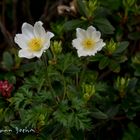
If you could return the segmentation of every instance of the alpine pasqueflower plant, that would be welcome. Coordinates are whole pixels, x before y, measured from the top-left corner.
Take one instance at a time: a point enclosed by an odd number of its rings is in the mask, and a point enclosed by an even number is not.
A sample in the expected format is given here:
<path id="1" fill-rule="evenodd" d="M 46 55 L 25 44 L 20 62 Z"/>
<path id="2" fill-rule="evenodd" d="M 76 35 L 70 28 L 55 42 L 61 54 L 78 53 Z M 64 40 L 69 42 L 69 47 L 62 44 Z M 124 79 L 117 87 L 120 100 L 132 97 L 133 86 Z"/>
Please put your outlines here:
<path id="1" fill-rule="evenodd" d="M 72 0 L 62 0 L 54 1 L 50 0 L 36 1 L 30 0 L 10 2 L 3 0 L 0 4 L 1 9 L 0 18 L 0 50 L 1 54 L 0 63 L 0 140 L 11 140 L 15 139 L 22 140 L 90 140 L 94 139 L 97 140 L 140 140 L 140 123 L 138 123 L 140 115 L 140 24 L 140 1 L 136 0 Z"/>
<path id="2" fill-rule="evenodd" d="M 40 21 L 39 21 L 35 23 L 34 26 L 31 25 L 27 23 L 23 23 L 22 28 L 22 34 L 16 34 L 15 38 L 14 39 L 17 44 L 18 44 L 21 49 L 19 51 L 19 57 L 24 57 L 30 59 L 34 57 L 36 57 L 40 58 L 43 52 L 49 48 L 50 44 L 50 40 L 54 35 L 54 34 L 48 31 L 49 32 L 46 32 L 42 25 L 44 24 Z"/>

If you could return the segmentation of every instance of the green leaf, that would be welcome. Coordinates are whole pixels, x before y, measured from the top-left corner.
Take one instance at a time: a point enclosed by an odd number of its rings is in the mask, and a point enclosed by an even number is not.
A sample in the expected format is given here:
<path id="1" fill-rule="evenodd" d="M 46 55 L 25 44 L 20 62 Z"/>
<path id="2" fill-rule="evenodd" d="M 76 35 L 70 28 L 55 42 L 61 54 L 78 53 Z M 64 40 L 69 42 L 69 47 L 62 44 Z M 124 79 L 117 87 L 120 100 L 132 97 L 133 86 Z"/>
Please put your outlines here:
<path id="1" fill-rule="evenodd" d="M 126 61 L 128 59 L 127 56 L 123 55 L 119 55 L 119 57 L 114 56 L 114 58 L 117 62 L 122 63 Z"/>
<path id="2" fill-rule="evenodd" d="M 114 10 L 118 10 L 122 4 L 122 1 L 118 0 L 113 1 L 115 0 L 106 0 L 108 1 L 101 0 L 101 3 L 103 6 L 104 7 L 108 10 L 110 11 Z M 110 7 L 110 5 L 111 5 L 111 6 Z M 117 16 L 116 15 L 116 17 L 117 17 Z"/>
<path id="3" fill-rule="evenodd" d="M 110 61 L 110 63 L 109 67 L 112 71 L 116 73 L 120 72 L 120 64 L 115 61 L 111 60 L 113 61 Z"/>
<path id="4" fill-rule="evenodd" d="M 26 140 L 37 140 L 37 137 L 32 135 L 28 135 L 30 136 L 27 136 L 23 139 Z"/>
<path id="5" fill-rule="evenodd" d="M 76 0 L 77 4 L 77 7 L 79 12 L 82 16 L 86 16 L 86 18 L 88 14 L 87 13 L 87 9 L 86 11 L 85 5 L 83 1 L 84 0 Z"/>
<path id="6" fill-rule="evenodd" d="M 138 81 L 138 79 L 134 77 L 135 78 L 133 78 L 129 81 L 127 90 L 133 92 L 134 92 L 135 89 Z"/>
<path id="7" fill-rule="evenodd" d="M 140 70 L 136 70 L 134 73 L 135 76 L 140 76 Z"/>
<path id="8" fill-rule="evenodd" d="M 73 69 L 76 73 L 77 72 L 79 71 L 79 68 L 74 66 L 79 62 L 76 57 L 72 56 L 73 55 L 69 53 L 65 55 L 61 55 L 58 61 L 58 66 L 57 64 L 59 70 L 60 69 L 63 73 L 68 70 L 68 71 L 71 70 L 72 70 L 72 68 L 69 67 L 73 67 Z"/>
<path id="9" fill-rule="evenodd" d="M 104 92 L 108 90 L 108 86 L 107 83 L 103 82 L 99 82 L 95 84 L 95 85 L 96 92 Z"/>
<path id="10" fill-rule="evenodd" d="M 4 108 L 6 105 L 5 101 L 4 101 L 2 96 L 0 94 L 0 108 Z"/>
<path id="11" fill-rule="evenodd" d="M 130 33 L 128 36 L 129 39 L 134 40 L 139 40 L 140 38 L 140 32 L 132 32 L 134 33 Z"/>
<path id="12" fill-rule="evenodd" d="M 70 31 L 76 29 L 78 27 L 84 26 L 82 25 L 86 22 L 81 20 L 76 19 L 74 20 L 73 20 L 65 22 L 63 26 L 64 26 L 64 30 L 66 31 Z"/>
<path id="13" fill-rule="evenodd" d="M 14 113 L 12 109 L 11 108 L 7 108 L 6 110 L 5 108 L 4 115 L 5 122 L 10 122 L 13 118 L 14 120 Z"/>
<path id="14" fill-rule="evenodd" d="M 99 119 L 107 119 L 108 118 L 107 114 L 104 113 L 97 109 L 93 109 L 93 111 L 91 113 L 94 118 Z"/>
<path id="15" fill-rule="evenodd" d="M 131 120 L 135 119 L 133 118 L 136 117 L 136 112 L 134 110 L 130 109 L 129 109 L 126 115 L 127 115 L 127 117 Z"/>
<path id="16" fill-rule="evenodd" d="M 23 125 L 24 125 L 30 128 L 36 128 L 37 126 L 40 127 L 44 126 L 46 122 L 47 120 L 48 122 L 48 117 L 50 112 L 49 108 L 41 104 L 36 106 L 35 106 L 30 109 L 25 109 L 27 110 L 23 109 L 18 110 L 20 111 L 19 114 Z"/>
<path id="17" fill-rule="evenodd" d="M 9 82 L 10 83 L 16 83 L 16 77 L 13 72 L 12 74 L 9 70 L 9 73 L 8 71 L 6 75 L 5 73 L 5 80 L 6 78 Z"/>
<path id="18" fill-rule="evenodd" d="M 116 106 L 112 106 L 108 109 L 106 113 L 107 113 L 109 118 L 111 118 L 115 116 L 119 111 L 119 107 L 121 106 L 117 105 Z"/>
<path id="19" fill-rule="evenodd" d="M 128 41 L 124 41 L 119 43 L 118 42 L 118 46 L 114 53 L 113 52 L 114 55 L 117 54 L 121 53 L 128 47 L 129 43 Z"/>
<path id="20" fill-rule="evenodd" d="M 103 54 L 97 53 L 95 56 L 91 57 L 90 56 L 90 61 L 94 61 L 92 62 L 96 61 L 100 61 L 104 56 Z"/>
<path id="21" fill-rule="evenodd" d="M 13 61 L 12 55 L 8 52 L 4 52 L 3 55 L 3 63 L 5 67 L 9 70 L 11 70 L 12 67 L 14 62 Z"/>
<path id="22" fill-rule="evenodd" d="M 35 62 L 32 62 L 24 64 L 21 66 L 21 70 L 27 72 L 28 72 L 34 69 L 36 64 L 38 63 Z"/>
<path id="23" fill-rule="evenodd" d="M 140 139 L 140 135 L 139 131 L 140 133 L 140 128 L 133 123 L 132 122 L 128 124 L 128 130 L 126 130 L 122 139 L 123 140 L 139 140 Z"/>
<path id="24" fill-rule="evenodd" d="M 69 73 L 70 74 L 80 72 L 80 68 L 75 65 L 70 65 L 72 66 L 68 68 L 65 73 Z"/>
<path id="25" fill-rule="evenodd" d="M 71 132 L 73 137 L 72 140 L 84 140 L 84 134 L 82 130 L 79 130 L 79 131 L 73 128 L 72 127 Z"/>
<path id="26" fill-rule="evenodd" d="M 10 126 L 15 129 L 16 127 L 20 128 L 21 127 L 20 120 L 11 120 L 10 122 Z"/>
<path id="27" fill-rule="evenodd" d="M 99 29 L 99 31 L 100 29 L 102 33 L 107 34 L 113 34 L 115 29 L 107 19 L 103 18 L 98 18 L 96 19 L 95 19 L 93 24 L 95 24 Z"/>
<path id="28" fill-rule="evenodd" d="M 12 103 L 10 104 L 15 106 L 15 109 L 24 108 L 28 105 L 31 105 L 32 103 L 32 95 L 33 95 L 32 91 L 29 91 L 29 89 L 23 88 L 22 88 L 15 94 L 16 95 L 8 100 Z"/>
<path id="29" fill-rule="evenodd" d="M 128 36 L 129 39 L 134 40 L 139 40 L 140 38 L 140 32 L 132 32 L 134 33 L 130 33 Z"/>
<path id="30" fill-rule="evenodd" d="M 89 129 L 90 127 L 90 118 L 88 117 L 89 115 L 89 111 L 86 109 L 84 109 L 80 110 L 81 104 L 83 103 L 80 103 L 80 106 L 78 100 L 72 101 L 71 106 L 71 108 L 67 100 L 66 100 L 62 102 L 59 107 L 53 114 L 56 121 L 57 121 L 65 127 L 69 128 L 73 128 L 73 127 L 77 129 L 78 130 L 82 129 L 80 130 Z M 76 105 L 77 102 L 77 107 Z"/>
<path id="31" fill-rule="evenodd" d="M 107 65 L 108 67 L 109 62 L 109 58 L 107 57 L 102 57 L 102 59 L 100 61 L 99 65 L 99 69 L 101 69 L 101 70 L 105 68 Z"/>

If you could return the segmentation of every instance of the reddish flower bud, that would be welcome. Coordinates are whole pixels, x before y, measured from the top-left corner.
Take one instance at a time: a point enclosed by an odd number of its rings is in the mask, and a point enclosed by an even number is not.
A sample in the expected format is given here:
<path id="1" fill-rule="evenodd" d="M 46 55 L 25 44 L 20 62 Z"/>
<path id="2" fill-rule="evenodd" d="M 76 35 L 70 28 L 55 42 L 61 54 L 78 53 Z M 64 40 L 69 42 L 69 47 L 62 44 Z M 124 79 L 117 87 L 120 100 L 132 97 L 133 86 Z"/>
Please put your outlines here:
<path id="1" fill-rule="evenodd" d="M 11 95 L 11 93 L 13 89 L 13 85 L 11 84 L 6 80 L 4 81 L 0 81 L 0 92 L 3 97 L 9 98 Z"/>

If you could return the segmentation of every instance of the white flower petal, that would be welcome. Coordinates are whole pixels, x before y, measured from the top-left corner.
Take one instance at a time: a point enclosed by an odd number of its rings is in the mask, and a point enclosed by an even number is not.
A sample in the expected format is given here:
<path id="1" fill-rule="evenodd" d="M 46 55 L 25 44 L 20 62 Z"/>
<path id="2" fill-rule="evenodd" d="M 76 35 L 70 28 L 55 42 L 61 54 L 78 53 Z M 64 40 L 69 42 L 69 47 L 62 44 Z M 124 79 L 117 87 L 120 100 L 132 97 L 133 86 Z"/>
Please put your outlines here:
<path id="1" fill-rule="evenodd" d="M 48 31 L 47 34 L 48 38 L 50 39 L 55 36 L 54 35 L 53 33 Z"/>
<path id="2" fill-rule="evenodd" d="M 78 50 L 77 52 L 79 57 L 84 56 L 88 56 L 95 55 L 96 52 L 92 51 L 90 51 Z"/>
<path id="3" fill-rule="evenodd" d="M 106 44 L 106 42 L 105 44 L 101 38 L 100 41 L 96 43 L 96 47 L 99 52 Z"/>
<path id="4" fill-rule="evenodd" d="M 28 47 L 26 41 L 27 43 L 27 40 L 23 34 L 16 34 L 15 38 L 14 36 L 14 41 L 22 48 L 27 48 Z"/>
<path id="5" fill-rule="evenodd" d="M 44 51 L 42 50 L 38 52 L 35 52 L 33 55 L 39 58 L 40 58 L 42 54 Z"/>
<path id="6" fill-rule="evenodd" d="M 27 50 L 22 49 L 20 50 L 19 51 L 19 55 L 18 53 L 19 57 L 22 57 L 30 59 L 34 57 L 34 56 L 31 52 Z"/>
<path id="7" fill-rule="evenodd" d="M 79 57 L 88 55 L 83 51 L 78 50 L 77 52 Z"/>
<path id="8" fill-rule="evenodd" d="M 91 38 L 95 40 L 93 41 L 97 41 L 95 42 L 99 41 L 100 37 L 101 37 L 101 33 L 98 31 L 95 30 L 97 29 L 92 26 L 91 26 L 87 28 L 86 34 L 87 38 Z"/>
<path id="9" fill-rule="evenodd" d="M 86 35 L 87 37 L 91 38 L 93 35 L 93 33 L 96 33 L 96 28 L 92 27 L 94 26 L 90 26 L 87 28 Z"/>
<path id="10" fill-rule="evenodd" d="M 94 32 L 92 34 L 92 40 L 93 38 L 96 42 L 99 41 L 100 37 L 101 37 L 101 33 L 98 31 Z"/>
<path id="11" fill-rule="evenodd" d="M 81 43 L 80 39 L 74 39 L 72 42 L 73 47 L 77 48 L 78 49 L 82 49 L 81 44 Z"/>
<path id="12" fill-rule="evenodd" d="M 50 41 L 49 41 L 45 43 L 42 49 L 42 51 L 46 51 L 50 46 Z"/>
<path id="13" fill-rule="evenodd" d="M 46 33 L 44 28 L 42 27 L 43 23 L 40 21 L 39 21 L 35 23 L 34 28 L 34 33 L 36 37 L 44 37 Z"/>
<path id="14" fill-rule="evenodd" d="M 90 26 L 87 28 L 87 32 L 92 32 L 96 31 L 96 28 L 92 26 Z"/>
<path id="15" fill-rule="evenodd" d="M 92 49 L 89 53 L 88 52 L 89 56 L 94 56 L 97 52 L 97 50 L 95 49 L 93 51 Z"/>
<path id="16" fill-rule="evenodd" d="M 77 38 L 82 38 L 82 39 L 86 37 L 86 33 L 85 35 L 86 31 L 84 29 L 78 28 L 76 30 L 76 34 Z"/>
<path id="17" fill-rule="evenodd" d="M 27 23 L 23 23 L 22 28 L 22 33 L 26 36 L 30 38 L 33 38 L 34 37 L 33 32 L 33 26 Z"/>
<path id="18" fill-rule="evenodd" d="M 49 44 L 50 47 L 50 39 L 55 36 L 54 35 L 53 33 L 48 31 L 45 36 L 44 38 L 44 42 L 45 46 L 48 46 Z M 48 45 L 47 45 L 47 44 L 48 44 Z"/>

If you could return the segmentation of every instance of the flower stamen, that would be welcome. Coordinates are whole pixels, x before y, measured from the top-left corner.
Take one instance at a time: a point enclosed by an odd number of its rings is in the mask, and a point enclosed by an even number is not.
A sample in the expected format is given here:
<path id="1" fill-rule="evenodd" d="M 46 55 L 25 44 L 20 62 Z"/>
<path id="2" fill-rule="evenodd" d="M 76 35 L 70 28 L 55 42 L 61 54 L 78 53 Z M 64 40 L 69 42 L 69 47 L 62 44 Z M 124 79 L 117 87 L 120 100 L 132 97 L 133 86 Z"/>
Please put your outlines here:
<path id="1" fill-rule="evenodd" d="M 84 40 L 83 39 L 82 45 L 83 45 L 85 49 L 93 49 L 95 45 L 95 43 L 93 39 L 87 38 Z"/>
<path id="2" fill-rule="evenodd" d="M 35 38 L 31 39 L 28 43 L 29 49 L 32 51 L 37 52 L 35 51 L 40 51 L 43 46 L 42 47 L 43 43 L 43 42 L 41 38 Z"/>

